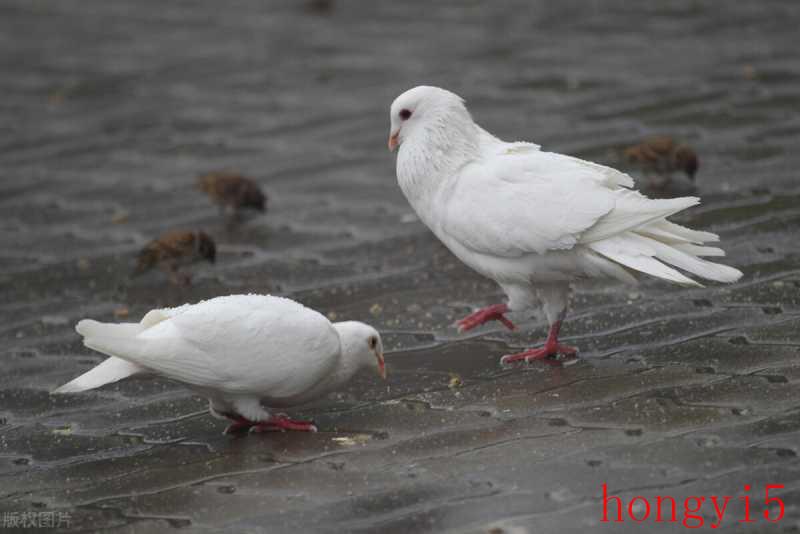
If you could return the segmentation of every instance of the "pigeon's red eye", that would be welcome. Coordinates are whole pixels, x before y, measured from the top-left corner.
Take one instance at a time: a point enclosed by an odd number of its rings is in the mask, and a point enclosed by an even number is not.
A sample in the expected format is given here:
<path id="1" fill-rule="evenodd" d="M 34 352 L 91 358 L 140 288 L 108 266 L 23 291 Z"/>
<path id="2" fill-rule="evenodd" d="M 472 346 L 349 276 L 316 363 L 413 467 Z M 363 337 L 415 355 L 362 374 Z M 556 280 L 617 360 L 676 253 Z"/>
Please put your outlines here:
<path id="1" fill-rule="evenodd" d="M 410 118 L 412 114 L 413 113 L 409 110 L 407 109 L 403 109 L 399 112 L 399 116 L 402 120 L 406 120 Z"/>

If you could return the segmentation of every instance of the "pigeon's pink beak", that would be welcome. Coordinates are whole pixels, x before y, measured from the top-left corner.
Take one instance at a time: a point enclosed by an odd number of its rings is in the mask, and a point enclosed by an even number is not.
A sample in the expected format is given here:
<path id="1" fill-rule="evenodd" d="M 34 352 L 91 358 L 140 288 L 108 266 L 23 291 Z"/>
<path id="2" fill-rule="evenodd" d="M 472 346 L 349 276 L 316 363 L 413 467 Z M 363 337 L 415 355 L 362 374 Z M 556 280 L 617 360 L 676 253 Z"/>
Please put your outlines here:
<path id="1" fill-rule="evenodd" d="M 376 353 L 376 356 L 378 360 L 378 373 L 385 381 L 386 377 L 386 374 L 385 361 L 384 357 L 382 353 Z"/>
<path id="2" fill-rule="evenodd" d="M 394 152 L 397 148 L 399 146 L 399 142 L 398 138 L 399 134 L 399 130 L 390 135 L 388 142 L 388 149 L 392 152 Z"/>

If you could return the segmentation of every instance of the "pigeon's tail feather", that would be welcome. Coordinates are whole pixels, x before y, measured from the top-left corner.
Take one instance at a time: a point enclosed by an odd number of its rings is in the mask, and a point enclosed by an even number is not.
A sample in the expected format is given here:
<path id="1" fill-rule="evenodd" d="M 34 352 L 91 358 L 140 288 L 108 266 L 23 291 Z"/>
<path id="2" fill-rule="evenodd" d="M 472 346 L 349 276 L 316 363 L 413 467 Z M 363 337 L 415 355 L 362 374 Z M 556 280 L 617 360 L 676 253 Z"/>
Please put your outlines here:
<path id="1" fill-rule="evenodd" d="M 598 220 L 596 224 L 583 233 L 580 238 L 582 243 L 588 244 L 639 229 L 653 226 L 661 228 L 658 223 L 663 222 L 669 224 L 665 217 L 669 216 L 699 203 L 700 199 L 696 197 L 683 197 L 671 199 L 650 199 L 635 191 L 625 190 L 618 190 L 614 209 Z"/>
<path id="2" fill-rule="evenodd" d="M 137 365 L 116 357 L 110 357 L 100 364 L 82 375 L 65 384 L 52 392 L 59 394 L 80 392 L 96 388 L 128 377 L 143 372 L 143 368 Z"/>
<path id="3" fill-rule="evenodd" d="M 98 351 L 111 356 L 99 365 L 68 383 L 56 389 L 53 393 L 71 393 L 89 390 L 114 382 L 138 373 L 144 372 L 144 368 L 116 356 L 124 353 L 127 347 L 132 347 L 141 344 L 134 338 L 147 327 L 139 323 L 109 324 L 91 320 L 82 320 L 76 326 L 76 331 L 84 337 L 84 345 Z"/>
<path id="4" fill-rule="evenodd" d="M 78 322 L 75 328 L 78 333 L 85 338 L 104 337 L 121 337 L 126 338 L 135 336 L 142 332 L 145 328 L 141 323 L 123 323 L 119 324 L 103 323 L 89 319 L 85 319 Z"/>
<path id="5" fill-rule="evenodd" d="M 725 283 L 734 283 L 742 277 L 743 273 L 737 269 L 726 265 L 715 263 L 702 259 L 696 254 L 682 250 L 676 246 L 671 246 L 652 239 L 656 250 L 656 258 L 673 266 L 705 279 Z M 704 255 L 716 255 L 714 254 L 704 253 Z M 712 247 L 712 251 L 716 252 Z"/>
<path id="6" fill-rule="evenodd" d="M 670 245 L 674 248 L 695 256 L 708 257 L 713 256 L 720 257 L 725 256 L 725 252 L 721 248 L 696 245 L 687 243 L 677 243 Z"/>
<path id="7" fill-rule="evenodd" d="M 694 230 L 677 224 L 662 218 L 651 223 L 637 228 L 635 231 L 640 234 L 649 236 L 666 243 L 686 243 L 701 244 L 709 242 L 719 242 L 719 235 L 709 232 Z"/>
<path id="8" fill-rule="evenodd" d="M 701 257 L 722 257 L 726 254 L 721 248 L 704 246 L 706 242 L 719 242 L 719 236 L 713 233 L 694 230 L 663 219 L 635 232 L 649 240 L 656 250 L 656 257 L 660 260 L 685 271 L 705 279 L 725 283 L 734 283 L 743 276 L 742 272 L 735 268 L 701 259 Z"/>
<path id="9" fill-rule="evenodd" d="M 648 232 L 628 232 L 590 244 L 590 248 L 601 255 L 627 267 L 677 284 L 689 286 L 700 286 L 700 284 L 678 271 L 678 269 L 708 280 L 729 283 L 735 282 L 742 276 L 742 272 L 732 267 L 703 260 L 700 256 L 720 256 L 725 254 L 718 248 L 701 246 L 689 242 L 689 236 L 696 238 L 705 235 L 717 237 L 711 234 L 691 230 L 669 222 L 673 227 L 670 236 L 663 236 Z M 680 239 L 681 232 L 673 231 L 677 228 L 685 231 Z M 702 243 L 699 238 L 694 241 Z"/>
<path id="10" fill-rule="evenodd" d="M 622 235 L 616 236 L 590 244 L 589 247 L 596 252 L 609 259 L 631 269 L 651 275 L 677 284 L 689 286 L 700 286 L 698 283 L 658 260 L 654 248 L 648 244 L 646 238 L 631 233 L 627 233 Z"/>

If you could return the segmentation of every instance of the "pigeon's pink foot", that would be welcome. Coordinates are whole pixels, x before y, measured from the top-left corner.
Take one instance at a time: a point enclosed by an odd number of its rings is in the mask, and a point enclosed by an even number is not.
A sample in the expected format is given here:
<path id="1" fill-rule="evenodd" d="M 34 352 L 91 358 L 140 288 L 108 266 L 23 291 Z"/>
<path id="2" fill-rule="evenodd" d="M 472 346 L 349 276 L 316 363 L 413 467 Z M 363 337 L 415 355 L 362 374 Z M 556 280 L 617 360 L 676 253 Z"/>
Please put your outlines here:
<path id="1" fill-rule="evenodd" d="M 510 311 L 506 304 L 495 304 L 481 309 L 458 321 L 457 325 L 460 332 L 468 331 L 487 322 L 494 320 L 499 321 L 510 330 L 515 330 L 515 325 L 503 315 Z"/>
<path id="2" fill-rule="evenodd" d="M 540 348 L 531 349 L 518 353 L 506 355 L 501 358 L 501 363 L 506 364 L 521 360 L 529 361 L 540 359 L 559 354 L 570 356 L 577 355 L 578 349 L 574 347 L 558 343 L 554 345 L 546 345 Z"/>
<path id="3" fill-rule="evenodd" d="M 284 414 L 278 414 L 265 421 L 255 423 L 250 430 L 254 432 L 287 431 L 285 430 L 313 432 L 317 432 L 318 430 L 313 421 L 303 421 L 293 420 Z"/>
<path id="4" fill-rule="evenodd" d="M 579 352 L 577 348 L 559 343 L 558 336 L 561 325 L 561 319 L 551 325 L 548 337 L 543 347 L 537 348 L 514 354 L 506 355 L 501 358 L 501 364 L 506 364 L 521 360 L 528 362 L 539 359 L 543 359 L 555 355 L 560 354 L 568 356 L 574 356 Z"/>

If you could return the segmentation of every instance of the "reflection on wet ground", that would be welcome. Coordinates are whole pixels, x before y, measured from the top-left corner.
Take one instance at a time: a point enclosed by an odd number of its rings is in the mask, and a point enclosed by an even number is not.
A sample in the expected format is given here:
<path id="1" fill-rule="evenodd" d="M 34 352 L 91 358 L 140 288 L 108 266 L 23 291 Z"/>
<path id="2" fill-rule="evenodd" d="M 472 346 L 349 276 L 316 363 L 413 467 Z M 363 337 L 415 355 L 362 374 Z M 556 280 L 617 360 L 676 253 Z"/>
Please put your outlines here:
<path id="1" fill-rule="evenodd" d="M 300 4 L 246 1 L 229 4 L 106 1 L 42 3 L 13 0 L 0 6 L 2 112 L 0 151 L 0 307 L 3 372 L 0 376 L 0 514 L 29 511 L 69 511 L 72 530 L 151 531 L 160 527 L 215 532 L 516 532 L 651 531 L 654 523 L 601 523 L 601 484 L 628 501 L 634 496 L 742 495 L 744 483 L 753 486 L 754 516 L 762 517 L 764 484 L 784 484 L 785 517 L 778 528 L 800 529 L 799 394 L 800 380 L 800 270 L 797 259 L 800 69 L 796 39 L 800 11 L 794 2 L 553 2 L 374 4 L 340 1 Z M 669 134 L 691 143 L 702 159 L 696 190 L 705 202 L 679 220 L 721 234 L 731 263 L 747 273 L 736 286 L 683 290 L 648 281 L 636 288 L 579 287 L 565 335 L 583 351 L 574 365 L 501 368 L 497 359 L 544 336 L 543 322 L 533 317 L 520 334 L 492 328 L 461 336 L 450 325 L 472 308 L 498 299 L 497 287 L 466 270 L 415 220 L 395 184 L 392 157 L 385 151 L 386 111 L 393 96 L 418 82 L 444 85 L 466 96 L 477 120 L 500 135 L 611 164 L 621 164 L 620 150 L 649 134 Z M 205 403 L 169 381 L 136 379 L 82 395 L 51 398 L 48 391 L 101 360 L 81 346 L 71 327 L 80 318 L 138 317 L 150 308 L 249 290 L 287 294 L 334 317 L 368 320 L 387 334 L 389 381 L 379 385 L 366 378 L 299 414 L 316 416 L 321 433 L 222 437 L 224 423 L 207 416 Z M 167 287 L 159 275 L 127 280 L 136 250 L 157 234 L 173 227 L 206 229 L 219 244 L 218 263 L 197 268 L 192 288 Z M 270 212 L 231 229 L 193 185 L 197 173 L 233 168 L 257 179 L 270 196 Z M 742 503 L 734 498 L 724 528 L 741 528 Z M 673 194 L 689 191 L 689 182 L 676 178 Z"/>

